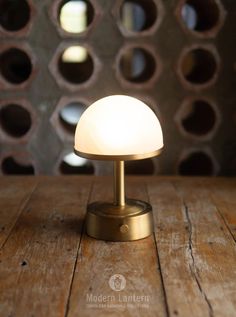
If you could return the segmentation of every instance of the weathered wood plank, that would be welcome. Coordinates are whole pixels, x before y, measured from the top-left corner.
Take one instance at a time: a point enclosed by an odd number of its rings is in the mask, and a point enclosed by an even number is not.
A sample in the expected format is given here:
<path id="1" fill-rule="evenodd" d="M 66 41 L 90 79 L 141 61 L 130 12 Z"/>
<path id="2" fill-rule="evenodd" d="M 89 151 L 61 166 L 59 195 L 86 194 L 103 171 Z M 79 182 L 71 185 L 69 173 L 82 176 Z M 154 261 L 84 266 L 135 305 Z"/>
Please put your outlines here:
<path id="1" fill-rule="evenodd" d="M 32 193 L 36 188 L 37 180 L 33 177 L 1 177 L 0 180 L 0 250 L 3 245 L 7 239 L 19 216 L 30 197 Z"/>
<path id="2" fill-rule="evenodd" d="M 154 211 L 155 227 L 155 234 L 160 263 L 164 286 L 166 292 L 169 315 L 172 316 L 190 317 L 208 316 L 208 307 L 200 291 L 191 271 L 191 257 L 188 250 L 189 244 L 188 222 L 185 213 L 185 209 L 181 200 L 177 195 L 175 188 L 169 181 L 155 179 L 148 183 L 148 191 L 151 203 Z"/>
<path id="3" fill-rule="evenodd" d="M 186 215 L 188 221 L 189 233 L 189 250 L 192 260 L 192 268 L 195 278 L 208 306 L 210 316 L 227 317 L 234 317 L 236 313 L 236 272 L 235 268 L 236 260 L 236 253 L 235 244 L 220 215 L 216 207 L 212 202 L 205 182 L 191 179 L 184 182 L 180 182 L 178 186 L 178 190 L 184 202 Z"/>
<path id="4" fill-rule="evenodd" d="M 201 183 L 201 181 L 197 182 L 197 179 L 183 179 L 174 181 L 169 180 L 153 181 L 148 185 L 148 189 L 151 201 L 155 211 L 156 231 L 155 235 L 157 241 L 157 245 L 170 316 L 174 316 L 178 315 L 183 317 L 196 316 L 227 316 L 231 317 L 235 316 L 236 308 L 236 275 L 235 267 L 236 259 L 235 248 L 231 237 L 215 207 L 211 202 L 209 194 Z"/>
<path id="5" fill-rule="evenodd" d="M 90 190 L 91 179 L 86 179 L 70 177 L 59 178 L 42 178 L 37 188 L 28 201 L 9 238 L 0 253 L 0 316 L 45 316 L 56 317 L 65 315 L 66 307 L 72 278 L 80 240 L 81 229 L 85 208 Z"/>
<path id="6" fill-rule="evenodd" d="M 236 243 L 236 179 L 227 179 L 223 178 L 216 181 L 212 182 L 208 185 L 209 181 L 205 180 L 203 186 L 207 185 L 206 188 L 208 191 L 210 196 L 224 222 Z"/>
<path id="7" fill-rule="evenodd" d="M 153 237 L 133 242 L 123 242 L 123 243 L 99 241 L 84 235 L 82 239 L 79 255 L 72 287 L 72 291 L 68 308 L 68 317 L 83 316 L 144 316 L 158 316 L 163 317 L 167 315 L 166 311 L 163 291 L 158 266 L 155 244 Z M 112 200 L 112 187 L 111 180 L 106 182 L 97 182 L 94 186 L 90 201 L 103 200 Z M 145 184 L 139 178 L 128 182 L 127 191 L 128 197 L 146 200 L 148 199 L 146 192 Z M 122 274 L 126 280 L 126 285 L 125 289 L 119 292 L 112 290 L 108 283 L 110 278 L 115 274 Z M 126 302 L 127 296 L 133 296 L 128 303 Z"/>
<path id="8" fill-rule="evenodd" d="M 3 245 L 0 255 L 0 316 L 70 316 L 140 316 L 223 317 L 232 317 L 236 315 L 236 272 L 235 268 L 236 258 L 235 244 L 236 212 L 236 179 L 171 178 L 135 178 L 129 181 L 127 191 L 129 197 L 148 200 L 144 179 L 148 182 L 148 192 L 153 206 L 156 225 L 155 240 L 151 238 L 129 243 L 109 243 L 92 239 L 84 235 L 79 249 L 81 238 L 81 228 L 91 184 L 93 178 L 70 177 L 46 178 L 0 178 L 0 223 L 5 226 L 4 234 L 0 236 L 0 245 Z M 97 178 L 90 200 L 112 200 L 112 179 Z M 108 281 L 113 274 L 122 274 L 128 283 L 122 292 L 114 292 L 109 286 Z M 105 302 L 95 302 L 97 295 L 105 295 Z M 134 295 L 127 305 L 122 296 Z"/>

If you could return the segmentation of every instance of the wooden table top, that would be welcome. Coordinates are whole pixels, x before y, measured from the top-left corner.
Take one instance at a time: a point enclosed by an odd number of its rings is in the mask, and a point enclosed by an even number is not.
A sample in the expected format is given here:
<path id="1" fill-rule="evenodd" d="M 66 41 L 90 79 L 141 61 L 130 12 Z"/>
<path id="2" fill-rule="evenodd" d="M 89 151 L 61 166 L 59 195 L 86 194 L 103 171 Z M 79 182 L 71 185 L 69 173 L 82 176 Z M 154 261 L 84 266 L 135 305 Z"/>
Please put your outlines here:
<path id="1" fill-rule="evenodd" d="M 126 179 L 127 197 L 149 201 L 153 207 L 155 223 L 155 233 L 151 237 L 133 242 L 105 242 L 89 238 L 83 231 L 87 203 L 98 200 L 112 200 L 112 178 L 68 176 L 64 177 L 0 177 L 0 317 L 51 317 L 66 316 L 70 317 L 97 316 L 132 316 L 231 317 L 236 317 L 236 178 L 227 178 L 133 177 Z"/>

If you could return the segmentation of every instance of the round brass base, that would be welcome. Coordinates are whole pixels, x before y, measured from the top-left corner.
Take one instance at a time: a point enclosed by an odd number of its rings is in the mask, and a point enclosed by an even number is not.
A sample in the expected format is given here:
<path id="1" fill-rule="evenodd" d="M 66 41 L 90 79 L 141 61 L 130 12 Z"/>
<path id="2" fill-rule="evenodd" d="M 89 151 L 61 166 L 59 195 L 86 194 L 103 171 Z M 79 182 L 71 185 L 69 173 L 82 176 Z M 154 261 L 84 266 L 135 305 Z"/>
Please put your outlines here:
<path id="1" fill-rule="evenodd" d="M 86 230 L 88 235 L 97 239 L 111 241 L 129 241 L 141 239 L 151 235 L 153 231 L 153 222 L 152 209 L 151 205 L 145 202 L 137 200 L 127 200 L 125 206 L 117 206 L 111 203 L 101 202 L 95 202 L 87 206 Z"/>

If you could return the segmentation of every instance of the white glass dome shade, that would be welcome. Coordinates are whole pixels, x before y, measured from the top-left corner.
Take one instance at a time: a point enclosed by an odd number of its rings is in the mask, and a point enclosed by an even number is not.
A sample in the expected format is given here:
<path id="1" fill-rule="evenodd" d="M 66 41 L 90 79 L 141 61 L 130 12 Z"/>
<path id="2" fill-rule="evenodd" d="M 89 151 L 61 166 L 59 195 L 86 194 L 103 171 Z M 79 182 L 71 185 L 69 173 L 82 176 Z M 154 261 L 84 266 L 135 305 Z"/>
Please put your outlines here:
<path id="1" fill-rule="evenodd" d="M 93 159 L 110 160 L 129 160 L 142 159 L 158 155 L 163 147 L 163 136 L 161 126 L 157 117 L 150 107 L 143 102 L 133 97 L 122 95 L 113 95 L 100 99 L 95 102 L 84 111 L 76 127 L 74 149 L 76 154 L 82 157 Z"/>

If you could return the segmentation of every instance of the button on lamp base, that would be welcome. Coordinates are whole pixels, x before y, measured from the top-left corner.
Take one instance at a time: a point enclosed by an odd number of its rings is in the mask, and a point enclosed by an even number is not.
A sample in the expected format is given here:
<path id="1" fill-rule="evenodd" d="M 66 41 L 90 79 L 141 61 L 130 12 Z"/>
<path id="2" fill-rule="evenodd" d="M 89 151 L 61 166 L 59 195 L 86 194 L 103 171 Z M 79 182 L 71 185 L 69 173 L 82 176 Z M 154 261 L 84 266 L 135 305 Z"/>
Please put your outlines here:
<path id="1" fill-rule="evenodd" d="M 131 200 L 126 200 L 125 206 L 118 206 L 112 203 L 100 202 L 96 202 L 89 204 L 87 208 L 86 229 L 88 235 L 94 238 L 109 241 L 131 241 L 141 239 L 150 236 L 153 232 L 153 218 L 151 205 L 145 202 L 138 200 Z"/>

